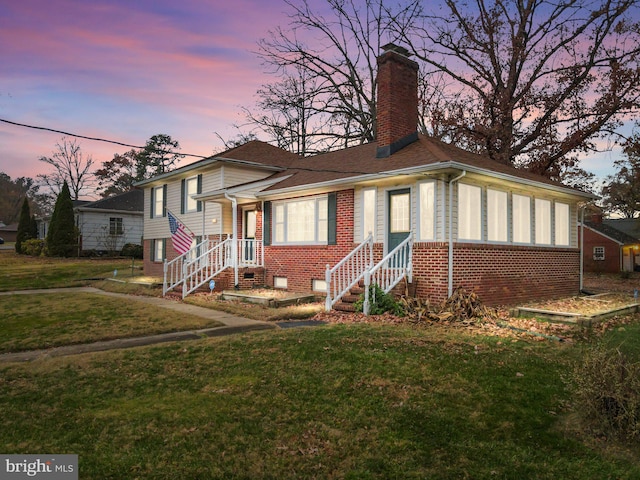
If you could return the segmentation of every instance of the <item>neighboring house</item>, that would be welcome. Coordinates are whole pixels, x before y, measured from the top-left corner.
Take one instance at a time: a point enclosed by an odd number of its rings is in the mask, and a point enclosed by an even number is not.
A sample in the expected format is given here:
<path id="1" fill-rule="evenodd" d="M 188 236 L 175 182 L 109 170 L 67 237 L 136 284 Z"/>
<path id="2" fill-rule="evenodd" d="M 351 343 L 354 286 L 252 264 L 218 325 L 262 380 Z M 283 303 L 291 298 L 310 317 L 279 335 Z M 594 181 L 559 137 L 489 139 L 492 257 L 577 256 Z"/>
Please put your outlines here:
<path id="1" fill-rule="evenodd" d="M 0 237 L 6 242 L 15 242 L 17 238 L 18 223 L 15 224 L 7 225 L 4 224 L 0 225 Z"/>
<path id="2" fill-rule="evenodd" d="M 507 304 L 539 298 L 578 294 L 580 286 L 580 254 L 577 229 L 579 208 L 593 196 L 417 133 L 417 64 L 405 56 L 405 50 L 389 44 L 378 60 L 377 142 L 302 159 L 257 140 L 138 184 L 145 191 L 144 260 L 146 275 L 165 275 L 166 289 L 178 287 L 186 294 L 214 278 L 217 288 L 259 285 L 327 294 L 327 308 L 348 297 L 352 286 L 362 281 L 376 283 L 388 291 L 406 278 L 418 295 L 436 301 L 444 300 L 458 285 L 477 292 L 486 304 Z M 167 208 L 194 234 L 193 249 L 179 257 L 172 247 Z"/>
<path id="3" fill-rule="evenodd" d="M 76 222 L 80 235 L 79 243 L 80 253 L 92 252 L 103 253 L 120 251 L 125 244 L 129 243 L 141 245 L 143 230 L 143 191 L 135 189 L 128 192 L 95 201 L 74 200 L 73 203 Z M 50 217 L 38 221 L 39 238 L 46 238 Z"/>
<path id="4" fill-rule="evenodd" d="M 615 273 L 623 271 L 640 271 L 640 219 L 613 219 L 603 220 L 602 214 L 593 214 L 591 221 L 584 221 L 584 236 L 583 249 L 584 271 L 600 273 Z"/>

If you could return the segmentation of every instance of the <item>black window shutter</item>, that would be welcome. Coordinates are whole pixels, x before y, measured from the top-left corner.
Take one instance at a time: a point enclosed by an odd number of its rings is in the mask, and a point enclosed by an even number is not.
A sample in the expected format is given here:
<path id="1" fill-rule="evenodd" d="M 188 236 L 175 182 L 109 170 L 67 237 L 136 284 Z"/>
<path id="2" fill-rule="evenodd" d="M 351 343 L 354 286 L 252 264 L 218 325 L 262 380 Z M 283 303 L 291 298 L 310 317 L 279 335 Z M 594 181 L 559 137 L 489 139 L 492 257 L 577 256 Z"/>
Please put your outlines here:
<path id="1" fill-rule="evenodd" d="M 265 201 L 263 207 L 263 242 L 265 246 L 271 245 L 271 201 Z"/>
<path id="2" fill-rule="evenodd" d="M 162 257 L 161 261 L 163 261 L 167 258 L 166 251 L 167 243 L 167 239 L 163 239 L 162 242 Z"/>
<path id="3" fill-rule="evenodd" d="M 202 174 L 197 175 L 197 193 L 200 194 L 202 193 Z M 197 205 L 197 211 L 200 212 L 202 211 L 202 202 L 198 200 Z"/>
<path id="4" fill-rule="evenodd" d="M 328 232 L 328 245 L 337 245 L 337 196 L 335 192 L 328 195 L 328 220 L 327 224 Z"/>
<path id="5" fill-rule="evenodd" d="M 165 217 L 167 216 L 167 184 L 163 185 L 163 212 L 162 216 Z"/>
<path id="6" fill-rule="evenodd" d="M 185 215 L 186 202 L 186 198 L 185 200 L 186 194 L 186 179 L 182 179 L 181 182 L 181 196 L 180 194 L 181 202 L 180 213 Z"/>
<path id="7" fill-rule="evenodd" d="M 153 187 L 151 187 L 150 204 L 150 218 L 154 218 L 155 198 L 155 188 Z"/>

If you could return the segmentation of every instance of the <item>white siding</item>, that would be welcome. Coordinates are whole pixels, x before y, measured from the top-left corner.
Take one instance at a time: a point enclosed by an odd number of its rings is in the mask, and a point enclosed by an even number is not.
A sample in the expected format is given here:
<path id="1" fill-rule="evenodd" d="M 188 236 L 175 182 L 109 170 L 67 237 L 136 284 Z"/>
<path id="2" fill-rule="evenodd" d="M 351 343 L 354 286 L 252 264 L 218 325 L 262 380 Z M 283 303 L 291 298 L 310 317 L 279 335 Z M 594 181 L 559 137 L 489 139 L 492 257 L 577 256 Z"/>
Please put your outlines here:
<path id="1" fill-rule="evenodd" d="M 83 250 L 121 250 L 126 243 L 142 244 L 143 216 L 140 214 L 135 214 L 115 212 L 87 212 L 80 211 L 78 215 L 78 226 L 82 235 L 82 246 Z M 110 217 L 118 218 L 122 218 L 123 231 L 123 235 L 110 235 Z"/>
<path id="2" fill-rule="evenodd" d="M 261 170 L 256 170 L 244 167 L 239 167 L 226 165 L 222 167 L 223 187 L 229 187 L 263 179 L 271 175 L 273 172 Z"/>

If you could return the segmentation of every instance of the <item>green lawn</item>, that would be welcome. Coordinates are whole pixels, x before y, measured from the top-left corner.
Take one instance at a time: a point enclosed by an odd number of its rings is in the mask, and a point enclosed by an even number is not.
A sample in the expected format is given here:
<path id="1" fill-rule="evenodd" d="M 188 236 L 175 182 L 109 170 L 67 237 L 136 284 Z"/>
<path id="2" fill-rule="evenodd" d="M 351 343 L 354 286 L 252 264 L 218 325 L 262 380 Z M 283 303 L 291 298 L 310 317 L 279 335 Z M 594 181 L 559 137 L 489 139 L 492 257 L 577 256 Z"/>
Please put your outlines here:
<path id="1" fill-rule="evenodd" d="M 578 348 L 547 342 L 474 337 L 409 326 L 338 325 L 314 328 L 273 331 L 121 351 L 53 359 L 22 365 L 0 366 L 0 443 L 8 453 L 58 452 L 79 454 L 81 478 L 322 478 L 543 479 L 640 478 L 638 446 L 608 445 L 585 437 L 573 422 L 571 394 L 561 377 L 577 359 Z"/>

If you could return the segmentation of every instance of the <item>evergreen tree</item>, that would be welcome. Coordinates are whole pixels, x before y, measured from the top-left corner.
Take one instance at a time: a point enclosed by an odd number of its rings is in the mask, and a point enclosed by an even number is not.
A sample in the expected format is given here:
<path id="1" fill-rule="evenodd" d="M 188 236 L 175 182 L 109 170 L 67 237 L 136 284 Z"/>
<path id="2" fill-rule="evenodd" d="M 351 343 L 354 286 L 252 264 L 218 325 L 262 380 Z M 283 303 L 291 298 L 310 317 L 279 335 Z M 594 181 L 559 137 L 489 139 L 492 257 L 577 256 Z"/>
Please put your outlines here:
<path id="1" fill-rule="evenodd" d="M 72 201 L 68 184 L 64 182 L 62 189 L 56 200 L 53 215 L 52 215 L 46 240 L 48 256 L 52 256 L 67 257 L 73 255 L 77 246 L 77 238 Z"/>
<path id="2" fill-rule="evenodd" d="M 16 238 L 15 249 L 16 253 L 21 254 L 23 253 L 22 245 L 27 239 L 33 238 L 31 230 L 31 217 L 29 204 L 27 196 L 23 201 L 19 219 L 18 228 Z"/>

